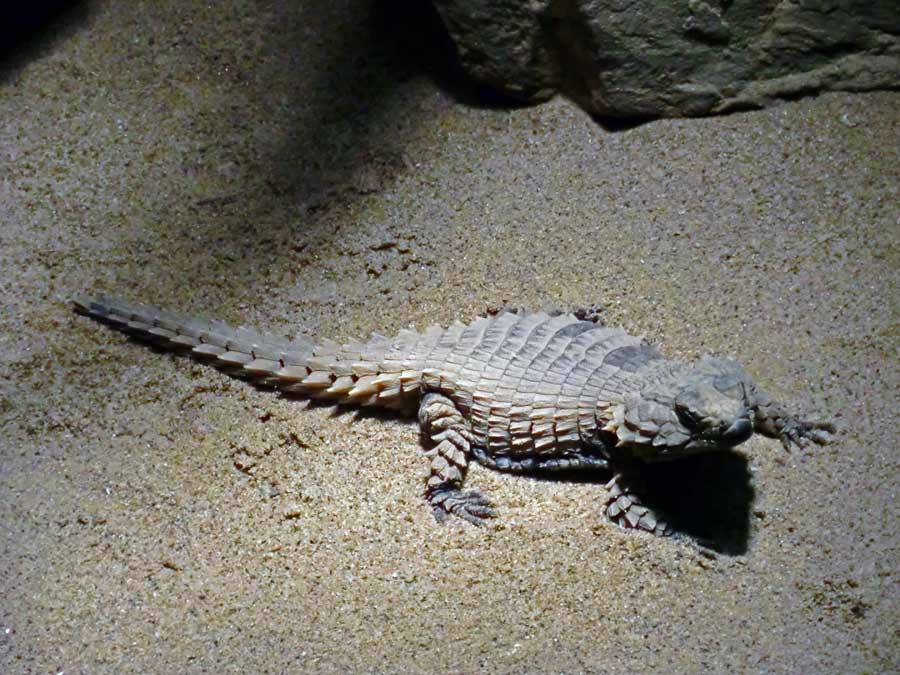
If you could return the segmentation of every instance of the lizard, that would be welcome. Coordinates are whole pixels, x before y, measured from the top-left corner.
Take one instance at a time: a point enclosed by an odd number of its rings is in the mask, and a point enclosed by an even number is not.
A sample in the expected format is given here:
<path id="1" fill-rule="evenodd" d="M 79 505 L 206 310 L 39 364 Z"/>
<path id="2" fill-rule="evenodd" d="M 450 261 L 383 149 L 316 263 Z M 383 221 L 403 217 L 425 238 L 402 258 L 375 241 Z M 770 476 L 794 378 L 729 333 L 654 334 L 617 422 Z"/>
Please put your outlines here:
<path id="1" fill-rule="evenodd" d="M 497 471 L 519 474 L 600 468 L 612 474 L 602 512 L 616 525 L 664 536 L 672 529 L 642 498 L 641 466 L 735 447 L 757 433 L 780 440 L 786 449 L 831 442 L 835 427 L 831 422 L 805 419 L 792 414 L 758 387 L 744 369 L 734 361 L 705 355 L 693 363 L 666 357 L 643 339 L 604 325 L 586 312 L 564 313 L 504 311 L 447 327 L 433 326 L 424 331 L 402 330 L 394 338 L 375 334 L 365 341 L 354 339 L 342 344 L 303 335 L 290 339 L 219 321 L 186 316 L 150 306 L 102 297 L 74 299 L 73 309 L 147 342 L 204 360 L 230 373 L 288 394 L 344 405 L 371 406 L 417 416 L 428 460 L 424 495 L 440 523 L 451 514 L 479 526 L 498 515 L 492 503 L 480 492 L 462 489 L 469 464 L 474 461 Z"/>

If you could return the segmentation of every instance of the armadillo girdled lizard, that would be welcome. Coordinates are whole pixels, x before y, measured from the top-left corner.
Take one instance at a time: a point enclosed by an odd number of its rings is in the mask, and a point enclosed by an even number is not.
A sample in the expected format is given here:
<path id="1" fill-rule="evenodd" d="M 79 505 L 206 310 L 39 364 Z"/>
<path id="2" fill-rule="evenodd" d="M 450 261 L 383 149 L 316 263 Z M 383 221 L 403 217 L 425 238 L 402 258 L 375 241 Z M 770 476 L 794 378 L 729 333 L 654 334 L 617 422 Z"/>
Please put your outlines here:
<path id="1" fill-rule="evenodd" d="M 518 473 L 563 470 L 591 467 L 613 471 L 605 513 L 617 525 L 666 534 L 669 527 L 642 503 L 637 488 L 641 464 L 731 448 L 748 439 L 754 431 L 780 439 L 785 446 L 828 442 L 833 424 L 796 418 L 758 389 L 745 371 L 732 361 L 708 357 L 691 364 L 667 358 L 639 338 L 574 316 L 539 313 L 505 313 L 446 328 L 432 327 L 422 333 L 403 331 L 394 338 L 375 335 L 366 342 L 352 341 L 342 345 L 301 336 L 293 340 L 102 297 L 74 301 L 75 309 L 144 340 L 203 359 L 252 381 L 293 394 L 343 404 L 384 407 L 417 414 L 429 447 L 425 453 L 430 462 L 425 494 L 439 521 L 451 513 L 479 525 L 496 513 L 481 493 L 462 490 L 468 464 L 472 459 L 495 470 Z"/>

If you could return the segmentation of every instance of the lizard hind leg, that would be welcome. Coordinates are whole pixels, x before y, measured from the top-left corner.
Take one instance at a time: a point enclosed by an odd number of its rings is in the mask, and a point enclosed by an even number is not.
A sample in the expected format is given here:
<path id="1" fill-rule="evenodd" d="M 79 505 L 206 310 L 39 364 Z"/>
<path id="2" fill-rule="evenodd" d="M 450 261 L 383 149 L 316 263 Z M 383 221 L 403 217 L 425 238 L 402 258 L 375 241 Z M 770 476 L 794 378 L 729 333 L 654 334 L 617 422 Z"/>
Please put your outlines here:
<path id="1" fill-rule="evenodd" d="M 465 477 L 471 450 L 472 436 L 470 427 L 451 399 L 441 394 L 429 393 L 423 397 L 419 409 L 420 428 L 433 444 L 425 453 L 430 461 L 427 477 L 426 496 L 438 521 L 443 522 L 448 514 L 453 514 L 475 525 L 483 525 L 487 519 L 495 517 L 495 512 L 489 501 L 477 491 L 463 492 L 461 487 Z"/>

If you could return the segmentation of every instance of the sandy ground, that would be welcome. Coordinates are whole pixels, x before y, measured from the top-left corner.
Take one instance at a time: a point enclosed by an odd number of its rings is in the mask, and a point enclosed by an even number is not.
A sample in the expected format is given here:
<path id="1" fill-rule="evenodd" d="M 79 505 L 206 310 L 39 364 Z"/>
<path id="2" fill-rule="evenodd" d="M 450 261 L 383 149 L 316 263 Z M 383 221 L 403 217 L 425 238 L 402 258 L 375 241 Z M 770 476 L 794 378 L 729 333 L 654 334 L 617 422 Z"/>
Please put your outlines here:
<path id="1" fill-rule="evenodd" d="M 896 93 L 834 94 L 724 118 L 657 122 L 610 133 L 563 99 L 529 109 L 476 106 L 415 52 L 418 23 L 370 12 L 361 0 L 307 10 L 299 3 L 171 2 L 85 2 L 0 73 L 0 570 L 0 669 L 3 673 L 400 672 L 668 672 L 883 673 L 900 671 L 898 584 L 898 278 L 900 270 L 900 95 Z M 70 311 L 74 294 L 103 292 L 289 333 L 301 330 L 338 338 L 472 318 L 494 304 L 573 307 L 600 302 L 607 322 L 647 336 L 670 355 L 689 358 L 705 352 L 737 358 L 766 388 L 798 410 L 837 418 L 844 429 L 832 447 L 786 454 L 776 442 L 754 437 L 738 454 L 683 466 L 662 477 L 678 508 L 695 511 L 678 538 L 662 540 L 617 530 L 599 516 L 605 476 L 549 481 L 472 470 L 469 483 L 491 495 L 501 514 L 494 529 L 435 523 L 422 499 L 417 429 L 409 421 L 306 406 L 253 388 L 205 367 L 150 350 Z"/>

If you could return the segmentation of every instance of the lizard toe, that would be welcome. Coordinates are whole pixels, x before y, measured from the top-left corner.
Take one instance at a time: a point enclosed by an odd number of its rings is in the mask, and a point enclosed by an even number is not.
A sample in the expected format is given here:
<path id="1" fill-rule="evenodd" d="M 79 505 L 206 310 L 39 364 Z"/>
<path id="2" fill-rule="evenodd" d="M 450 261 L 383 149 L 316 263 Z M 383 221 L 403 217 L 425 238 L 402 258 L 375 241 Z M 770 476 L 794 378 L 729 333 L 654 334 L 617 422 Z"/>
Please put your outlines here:
<path id="1" fill-rule="evenodd" d="M 432 491 L 429 495 L 429 499 L 438 522 L 445 522 L 447 514 L 452 514 L 478 526 L 485 525 L 487 520 L 496 517 L 496 512 L 490 501 L 483 495 L 476 491 L 465 492 L 453 487 L 444 487 Z"/>

